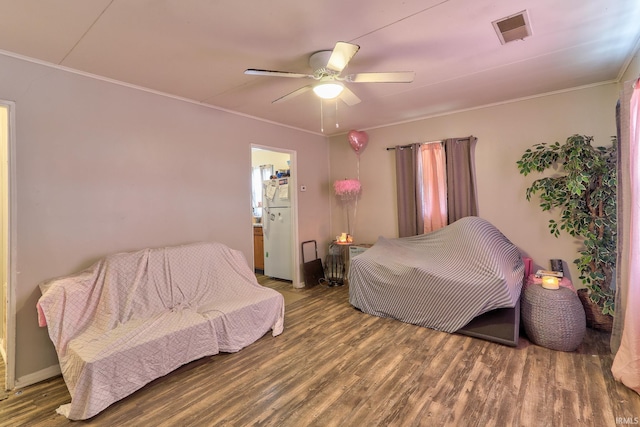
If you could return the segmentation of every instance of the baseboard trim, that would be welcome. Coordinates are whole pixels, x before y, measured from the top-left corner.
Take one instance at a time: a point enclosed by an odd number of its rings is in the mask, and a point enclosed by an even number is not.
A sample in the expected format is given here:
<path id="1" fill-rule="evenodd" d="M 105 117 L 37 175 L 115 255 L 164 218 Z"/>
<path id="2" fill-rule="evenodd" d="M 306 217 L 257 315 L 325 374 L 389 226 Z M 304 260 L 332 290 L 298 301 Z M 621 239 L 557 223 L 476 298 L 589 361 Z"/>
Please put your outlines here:
<path id="1" fill-rule="evenodd" d="M 16 378 L 14 386 L 16 388 L 23 388 L 37 383 L 59 375 L 61 375 L 61 370 L 59 365 L 54 365 L 49 367 L 35 372 L 27 375 Z"/>

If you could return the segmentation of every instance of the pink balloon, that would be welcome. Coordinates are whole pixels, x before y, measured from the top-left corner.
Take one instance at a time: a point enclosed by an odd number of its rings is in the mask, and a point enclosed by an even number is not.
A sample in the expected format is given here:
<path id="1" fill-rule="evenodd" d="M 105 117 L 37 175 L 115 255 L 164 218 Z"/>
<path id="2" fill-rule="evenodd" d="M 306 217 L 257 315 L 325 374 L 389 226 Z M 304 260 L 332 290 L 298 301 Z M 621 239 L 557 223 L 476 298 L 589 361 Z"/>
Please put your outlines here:
<path id="1" fill-rule="evenodd" d="M 368 141 L 368 134 L 364 131 L 349 130 L 348 135 L 348 139 L 351 146 L 355 153 L 358 155 L 366 148 Z"/>

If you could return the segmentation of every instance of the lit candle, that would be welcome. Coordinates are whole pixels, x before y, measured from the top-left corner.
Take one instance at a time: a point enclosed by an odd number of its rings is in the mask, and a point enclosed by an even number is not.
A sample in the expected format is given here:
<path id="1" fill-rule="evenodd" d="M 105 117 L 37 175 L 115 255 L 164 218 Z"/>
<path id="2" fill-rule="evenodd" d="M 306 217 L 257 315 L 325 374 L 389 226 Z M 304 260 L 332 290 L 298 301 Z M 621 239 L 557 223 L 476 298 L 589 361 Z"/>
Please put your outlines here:
<path id="1" fill-rule="evenodd" d="M 346 242 L 347 240 L 347 233 L 342 233 L 340 237 L 340 242 Z"/>
<path id="2" fill-rule="evenodd" d="M 546 289 L 559 289 L 559 280 L 557 277 L 551 276 L 543 276 L 542 279 L 542 287 Z"/>

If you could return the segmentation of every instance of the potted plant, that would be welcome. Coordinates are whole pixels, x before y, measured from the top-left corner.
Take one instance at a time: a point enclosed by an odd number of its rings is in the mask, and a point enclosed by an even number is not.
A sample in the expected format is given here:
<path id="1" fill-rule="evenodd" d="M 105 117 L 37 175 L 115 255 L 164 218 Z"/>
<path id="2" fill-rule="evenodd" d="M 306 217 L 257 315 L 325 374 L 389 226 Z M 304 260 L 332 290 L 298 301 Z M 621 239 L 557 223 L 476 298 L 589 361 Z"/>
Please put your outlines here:
<path id="1" fill-rule="evenodd" d="M 611 287 L 616 261 L 617 228 L 616 221 L 616 160 L 617 140 L 613 136 L 611 145 L 606 147 L 592 147 L 593 137 L 572 134 L 563 145 L 557 142 L 550 144 L 542 143 L 534 145 L 532 149 L 527 149 L 517 164 L 520 173 L 526 176 L 533 171 L 542 172 L 552 169 L 557 173 L 535 180 L 526 191 L 526 200 L 531 200 L 531 195 L 538 194 L 542 211 L 560 208 L 560 220 L 549 219 L 549 231 L 557 238 L 562 230 L 582 240 L 583 246 L 579 257 L 574 262 L 580 272 L 580 278 L 587 288 L 579 291 L 587 316 L 587 324 L 594 329 L 610 330 L 615 309 L 614 300 L 614 291 Z M 590 303 L 596 304 L 597 310 L 590 315 Z"/>

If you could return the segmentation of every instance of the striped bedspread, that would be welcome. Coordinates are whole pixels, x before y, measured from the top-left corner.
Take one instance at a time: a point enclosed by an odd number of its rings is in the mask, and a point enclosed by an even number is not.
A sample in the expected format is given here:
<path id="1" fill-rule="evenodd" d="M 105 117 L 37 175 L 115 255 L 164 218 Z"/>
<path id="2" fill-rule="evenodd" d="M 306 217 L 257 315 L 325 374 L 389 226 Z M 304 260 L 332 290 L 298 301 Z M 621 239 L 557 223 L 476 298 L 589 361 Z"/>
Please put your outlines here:
<path id="1" fill-rule="evenodd" d="M 350 303 L 366 313 L 382 317 L 391 317 L 401 321 L 451 333 L 466 325 L 475 317 L 493 309 L 515 306 L 519 298 L 524 274 L 524 266 L 519 249 L 489 222 L 478 217 L 465 217 L 446 227 L 428 234 L 403 238 L 387 239 L 382 237 L 369 249 L 351 260 L 348 278 Z"/>

